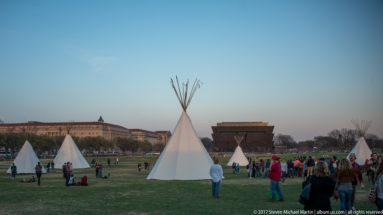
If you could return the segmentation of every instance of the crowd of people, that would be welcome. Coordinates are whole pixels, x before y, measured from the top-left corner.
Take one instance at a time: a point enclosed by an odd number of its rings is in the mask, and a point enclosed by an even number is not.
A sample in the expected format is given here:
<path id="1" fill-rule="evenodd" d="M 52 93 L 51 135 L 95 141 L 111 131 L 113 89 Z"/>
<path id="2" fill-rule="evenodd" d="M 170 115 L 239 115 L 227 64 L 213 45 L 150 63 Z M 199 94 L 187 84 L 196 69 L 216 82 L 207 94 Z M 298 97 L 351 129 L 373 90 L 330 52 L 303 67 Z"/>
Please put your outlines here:
<path id="1" fill-rule="evenodd" d="M 248 157 L 249 163 L 246 168 L 250 178 L 261 177 L 269 177 L 270 181 L 271 201 L 273 202 L 277 200 L 276 196 L 279 195 L 279 201 L 284 201 L 284 197 L 279 183 L 284 181 L 288 176 L 289 178 L 299 177 L 303 178 L 301 199 L 309 189 L 309 195 L 303 200 L 299 201 L 304 204 L 304 209 L 315 215 L 317 211 L 328 212 L 332 211 L 330 199 L 332 197 L 340 200 L 340 210 L 346 214 L 351 210 L 355 211 L 355 195 L 358 182 L 363 190 L 365 186 L 362 175 L 366 175 L 372 187 L 369 193 L 377 207 L 378 211 L 383 211 L 383 164 L 382 160 L 377 153 L 372 153 L 370 159 L 366 160 L 363 165 L 356 163 L 356 154 L 351 154 L 346 158 L 340 159 L 336 156 L 330 157 L 326 155 L 318 159 L 313 156 L 298 156 L 291 160 L 284 160 L 280 161 L 280 158 L 275 155 L 265 161 L 257 159 L 253 161 Z M 218 196 L 219 184 L 218 178 L 222 179 L 223 175 L 219 175 L 220 173 L 217 163 L 211 166 L 210 174 L 212 179 L 213 192 L 213 196 Z M 233 163 L 232 168 L 234 174 L 239 172 L 238 164 Z"/>

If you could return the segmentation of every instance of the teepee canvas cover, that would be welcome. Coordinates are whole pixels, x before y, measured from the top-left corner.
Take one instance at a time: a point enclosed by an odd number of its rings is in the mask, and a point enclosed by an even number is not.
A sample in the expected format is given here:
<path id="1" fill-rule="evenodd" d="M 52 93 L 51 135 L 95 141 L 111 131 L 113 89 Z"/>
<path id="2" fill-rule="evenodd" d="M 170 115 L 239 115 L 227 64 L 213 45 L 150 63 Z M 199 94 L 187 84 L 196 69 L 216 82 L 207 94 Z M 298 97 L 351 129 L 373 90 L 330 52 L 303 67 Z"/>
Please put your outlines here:
<path id="1" fill-rule="evenodd" d="M 72 138 L 69 134 L 67 134 L 54 160 L 55 168 L 60 169 L 58 168 L 62 168 L 62 165 L 68 161 L 72 163 L 72 167 L 73 169 L 84 168 L 90 168 L 89 164 L 83 156 L 78 148 Z"/>
<path id="2" fill-rule="evenodd" d="M 244 137 L 245 136 L 234 136 L 235 141 L 237 142 L 237 146 L 231 158 L 227 164 L 227 166 L 230 166 L 234 163 L 232 162 L 239 163 L 240 166 L 245 166 L 249 164 L 249 163 L 240 146 L 240 143 L 243 141 Z"/>
<path id="3" fill-rule="evenodd" d="M 352 151 L 348 154 L 347 158 L 349 158 L 350 154 L 354 153 L 356 156 L 356 162 L 361 165 L 363 165 L 367 159 L 370 159 L 372 152 L 366 142 L 364 137 L 368 129 L 371 125 L 371 121 L 361 120 L 363 121 L 356 120 L 352 120 L 352 122 L 356 128 L 360 138 L 356 145 L 353 147 Z"/>
<path id="4" fill-rule="evenodd" d="M 356 156 L 356 162 L 361 165 L 363 165 L 367 159 L 370 159 L 372 152 L 368 146 L 366 142 L 364 137 L 361 137 L 357 143 L 353 148 L 351 152 L 348 154 L 347 158 L 349 158 L 350 154 L 354 153 Z"/>
<path id="5" fill-rule="evenodd" d="M 17 169 L 17 173 L 19 174 L 23 173 L 24 174 L 31 173 L 35 173 L 35 168 L 39 160 L 33 149 L 32 145 L 30 144 L 28 140 L 26 140 L 24 144 L 20 150 L 17 156 L 13 162 L 16 165 Z M 11 173 L 11 168 L 7 169 L 7 173 Z M 43 166 L 42 171 L 43 173 L 47 173 Z"/>
<path id="6" fill-rule="evenodd" d="M 188 97 L 187 93 L 188 83 L 183 86 L 183 92 L 181 92 L 177 78 L 177 82 L 179 91 L 177 92 L 172 79 L 172 85 L 181 104 L 183 111 L 174 131 L 172 136 L 159 157 L 150 173 L 146 179 L 172 180 L 197 180 L 210 179 L 209 170 L 213 162 L 205 148 L 198 137 L 186 110 L 195 91 L 199 85 L 198 81 L 196 80 Z"/>

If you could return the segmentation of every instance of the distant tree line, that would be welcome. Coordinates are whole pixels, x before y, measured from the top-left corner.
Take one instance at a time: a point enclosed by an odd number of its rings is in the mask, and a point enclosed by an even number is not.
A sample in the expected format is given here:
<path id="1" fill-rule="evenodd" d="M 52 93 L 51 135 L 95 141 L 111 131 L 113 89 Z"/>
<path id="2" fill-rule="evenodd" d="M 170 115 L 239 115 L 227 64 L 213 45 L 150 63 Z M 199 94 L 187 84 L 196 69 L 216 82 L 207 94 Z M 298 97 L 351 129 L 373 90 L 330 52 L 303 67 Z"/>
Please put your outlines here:
<path id="1" fill-rule="evenodd" d="M 124 138 L 116 138 L 112 141 L 106 140 L 101 137 L 86 137 L 84 138 L 72 137 L 81 151 L 86 153 L 93 152 L 114 151 L 119 150 L 125 152 L 141 152 L 160 151 L 164 148 L 164 144 L 158 144 L 152 145 L 148 142 L 140 142 L 136 140 L 132 139 Z M 66 136 L 58 136 L 54 137 L 41 135 L 29 134 L 21 134 L 9 133 L 7 134 L 0 134 L 0 148 L 3 148 L 7 151 L 11 152 L 12 156 L 16 152 L 20 150 L 24 143 L 26 139 L 31 143 L 36 153 L 40 156 L 45 153 L 46 154 L 56 154 L 60 147 L 65 137 Z"/>
<path id="2" fill-rule="evenodd" d="M 351 150 L 354 145 L 355 145 L 359 138 L 357 130 L 344 128 L 339 130 L 335 129 L 331 131 L 325 136 L 316 136 L 313 140 L 309 140 L 297 142 L 289 135 L 282 134 L 278 134 L 274 137 L 273 141 L 275 146 L 282 146 L 288 149 L 296 148 L 298 149 L 314 149 L 327 151 L 334 150 Z M 366 134 L 365 137 L 367 143 L 371 149 L 383 147 L 383 139 L 380 139 L 377 135 L 373 134 Z"/>

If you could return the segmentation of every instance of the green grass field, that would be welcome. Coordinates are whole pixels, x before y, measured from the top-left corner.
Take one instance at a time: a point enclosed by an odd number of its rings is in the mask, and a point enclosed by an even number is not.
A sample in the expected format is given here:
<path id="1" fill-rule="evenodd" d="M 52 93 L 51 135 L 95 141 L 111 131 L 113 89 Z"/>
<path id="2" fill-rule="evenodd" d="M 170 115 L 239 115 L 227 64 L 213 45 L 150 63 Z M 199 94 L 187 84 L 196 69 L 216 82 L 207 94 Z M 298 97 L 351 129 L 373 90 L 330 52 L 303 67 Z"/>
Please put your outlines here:
<path id="1" fill-rule="evenodd" d="M 261 178 L 248 179 L 245 167 L 241 169 L 241 173 L 237 175 L 231 174 L 231 168 L 223 165 L 225 178 L 220 186 L 220 199 L 211 198 L 211 184 L 209 180 L 197 181 L 168 181 L 146 180 L 147 173 L 144 169 L 141 173 L 137 171 L 137 163 L 147 160 L 153 164 L 156 157 L 120 157 L 120 165 L 109 168 L 105 166 L 106 158 L 100 159 L 104 162 L 103 175 L 111 174 L 109 179 L 96 179 L 94 169 L 77 170 L 73 171 L 77 182 L 83 174 L 88 176 L 89 187 L 65 187 L 65 181 L 62 177 L 62 171 L 58 169 L 53 173 L 43 174 L 42 179 L 42 184 L 39 188 L 36 183 L 29 183 L 12 182 L 9 175 L 5 173 L 12 161 L 0 161 L 0 214 L 111 214 L 115 215 L 124 214 L 253 214 L 253 210 L 266 209 L 264 210 L 303 209 L 303 207 L 297 200 L 301 190 L 301 178 L 289 179 L 281 185 L 286 201 L 282 202 L 268 202 L 269 180 Z M 376 210 L 376 206 L 367 200 L 367 188 L 363 190 L 357 189 L 356 206 L 358 210 Z M 339 210 L 339 200 L 332 202 L 333 210 Z M 23 178 L 31 178 L 31 175 L 17 175 L 17 182 Z M 228 161 L 229 157 L 222 158 L 221 165 Z"/>

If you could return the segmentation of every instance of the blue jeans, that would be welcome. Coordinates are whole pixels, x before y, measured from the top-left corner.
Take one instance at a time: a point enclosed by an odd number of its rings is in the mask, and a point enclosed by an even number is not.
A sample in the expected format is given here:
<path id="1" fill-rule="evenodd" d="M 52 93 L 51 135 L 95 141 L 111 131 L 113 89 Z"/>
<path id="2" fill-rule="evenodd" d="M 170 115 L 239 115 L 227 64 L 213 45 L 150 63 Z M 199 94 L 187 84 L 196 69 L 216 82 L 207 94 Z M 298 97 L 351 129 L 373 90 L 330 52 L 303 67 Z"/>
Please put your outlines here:
<path id="1" fill-rule="evenodd" d="M 377 209 L 378 211 L 382 211 L 383 209 L 383 199 L 377 198 L 376 201 Z"/>
<path id="2" fill-rule="evenodd" d="M 264 174 L 264 178 L 267 178 L 269 174 L 270 169 L 268 168 L 266 168 Z"/>
<path id="3" fill-rule="evenodd" d="M 218 197 L 219 193 L 219 189 L 220 181 L 216 182 L 213 182 L 212 180 L 212 194 L 214 197 Z"/>
<path id="4" fill-rule="evenodd" d="M 271 180 L 270 183 L 270 188 L 272 195 L 272 199 L 275 199 L 276 197 L 276 192 L 278 192 L 278 194 L 281 200 L 282 198 L 283 200 L 283 194 L 281 190 L 279 185 L 279 181 L 275 181 Z"/>
<path id="5" fill-rule="evenodd" d="M 352 192 L 354 191 L 350 190 L 338 190 L 340 195 L 340 201 L 341 211 L 351 210 L 351 202 Z"/>

